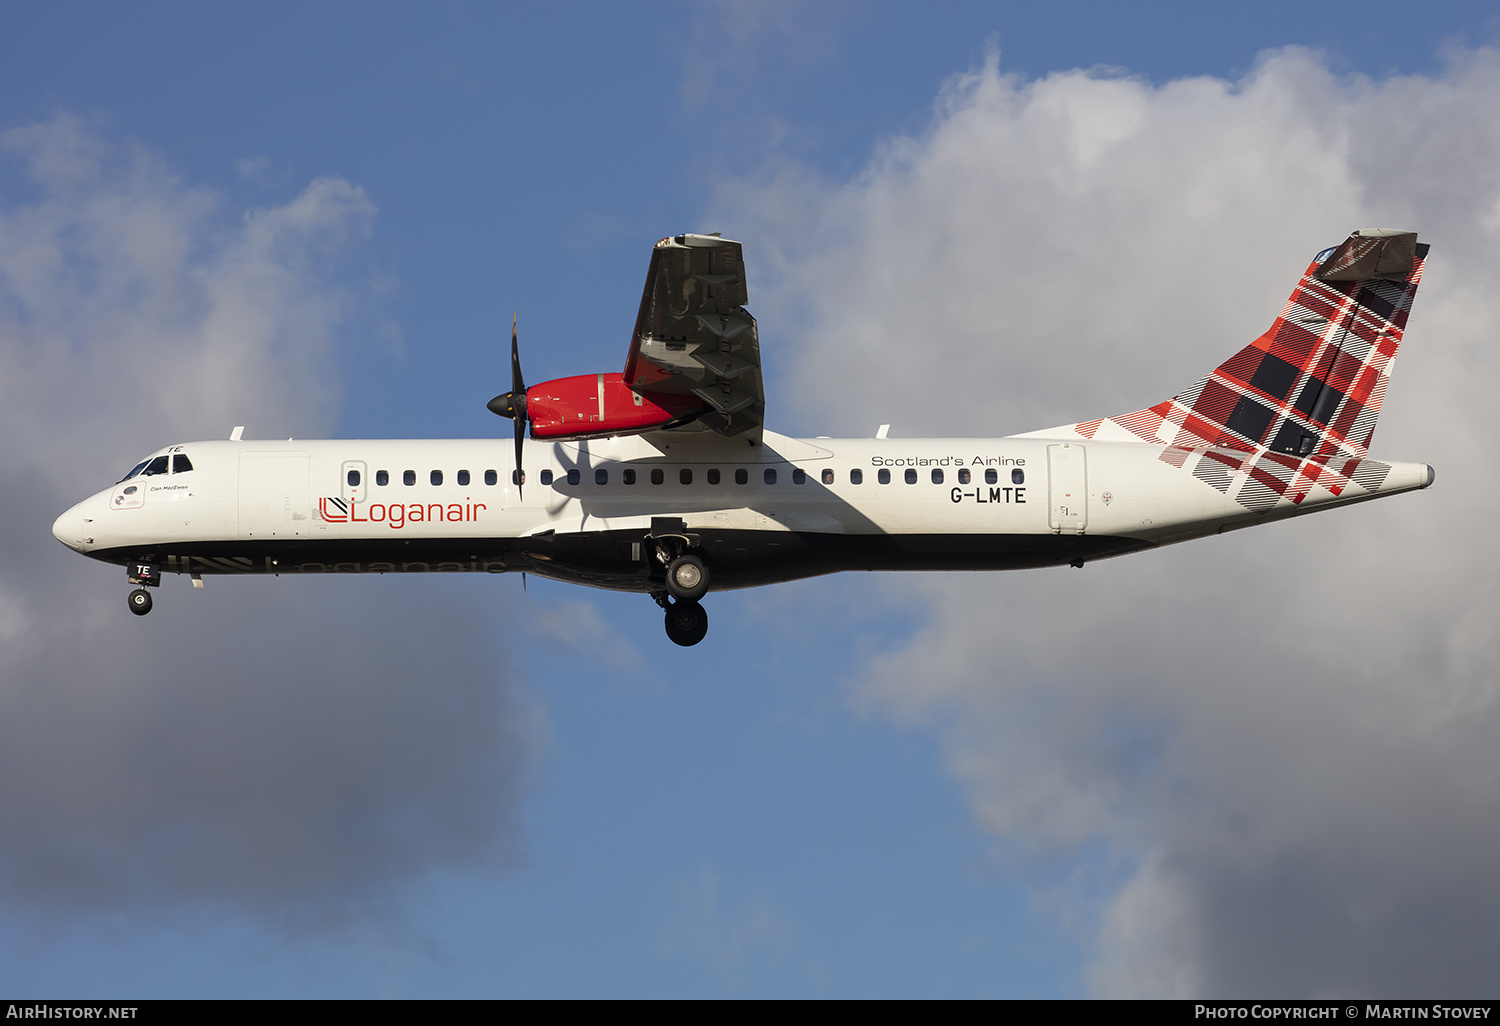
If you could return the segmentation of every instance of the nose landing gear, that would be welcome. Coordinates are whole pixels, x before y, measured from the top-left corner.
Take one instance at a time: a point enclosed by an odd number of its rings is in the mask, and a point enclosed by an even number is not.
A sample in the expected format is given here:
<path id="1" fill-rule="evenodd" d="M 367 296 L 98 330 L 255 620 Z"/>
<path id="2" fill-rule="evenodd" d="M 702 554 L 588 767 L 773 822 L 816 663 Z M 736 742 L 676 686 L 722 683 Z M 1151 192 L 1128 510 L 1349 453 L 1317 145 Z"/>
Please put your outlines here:
<path id="1" fill-rule="evenodd" d="M 151 611 L 153 604 L 152 598 L 147 588 L 160 585 L 160 568 L 157 564 L 137 562 L 127 565 L 127 578 L 129 583 L 139 586 L 128 595 L 128 604 L 131 612 L 142 617 Z"/>

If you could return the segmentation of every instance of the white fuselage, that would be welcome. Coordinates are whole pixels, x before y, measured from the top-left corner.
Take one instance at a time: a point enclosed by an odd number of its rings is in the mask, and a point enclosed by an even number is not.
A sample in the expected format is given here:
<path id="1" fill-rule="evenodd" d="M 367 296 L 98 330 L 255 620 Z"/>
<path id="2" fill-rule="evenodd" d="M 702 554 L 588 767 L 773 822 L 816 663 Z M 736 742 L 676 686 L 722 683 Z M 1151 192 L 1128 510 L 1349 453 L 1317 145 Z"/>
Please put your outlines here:
<path id="1" fill-rule="evenodd" d="M 1182 464 L 1164 459 L 1165 445 L 1027 437 L 988 439 L 792 439 L 770 433 L 740 454 L 720 437 L 631 436 L 581 442 L 526 442 L 524 486 L 515 486 L 510 440 L 204 441 L 161 449 L 190 457 L 191 471 L 133 477 L 78 504 L 58 518 L 53 533 L 72 549 L 113 563 L 149 560 L 168 572 L 203 574 L 521 570 L 602 587 L 649 591 L 660 574 L 640 545 L 667 517 L 700 542 L 717 588 L 746 586 L 847 569 L 996 569 L 1077 563 L 1427 486 L 1434 475 L 1425 464 L 1392 464 L 1374 488 L 1350 483 L 1338 494 L 1317 484 L 1255 512 L 1236 499 L 1241 479 L 1221 489 L 1194 474 L 1195 451 Z"/>

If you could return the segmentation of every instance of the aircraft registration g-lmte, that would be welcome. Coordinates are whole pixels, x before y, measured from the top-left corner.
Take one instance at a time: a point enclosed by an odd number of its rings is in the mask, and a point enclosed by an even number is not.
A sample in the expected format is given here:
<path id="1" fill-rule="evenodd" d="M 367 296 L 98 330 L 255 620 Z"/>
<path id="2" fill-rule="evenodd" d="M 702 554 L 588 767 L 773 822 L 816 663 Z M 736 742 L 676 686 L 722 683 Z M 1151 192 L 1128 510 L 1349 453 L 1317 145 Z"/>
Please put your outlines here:
<path id="1" fill-rule="evenodd" d="M 54 523 L 54 536 L 78 553 L 127 567 L 132 612 L 146 614 L 162 574 L 235 574 L 525 572 L 590 586 L 646 593 L 664 608 L 667 636 L 679 645 L 696 645 L 708 631 L 703 594 L 848 570 L 995 570 L 1083 564 L 1096 560 L 1429 486 L 1436 476 L 1430 465 L 1370 460 L 1369 445 L 1428 249 L 1411 231 L 1362 230 L 1315 257 L 1271 328 L 1190 389 L 1138 412 L 994 439 L 798 439 L 763 430 L 765 406 L 756 322 L 749 312 L 741 245 L 714 235 L 681 234 L 655 243 L 625 370 L 524 385 L 513 323 L 511 391 L 490 401 L 489 409 L 514 421 L 514 449 L 496 440 L 247 441 L 237 427 L 229 440 L 170 445 L 139 462 L 120 482 L 71 508 Z"/>

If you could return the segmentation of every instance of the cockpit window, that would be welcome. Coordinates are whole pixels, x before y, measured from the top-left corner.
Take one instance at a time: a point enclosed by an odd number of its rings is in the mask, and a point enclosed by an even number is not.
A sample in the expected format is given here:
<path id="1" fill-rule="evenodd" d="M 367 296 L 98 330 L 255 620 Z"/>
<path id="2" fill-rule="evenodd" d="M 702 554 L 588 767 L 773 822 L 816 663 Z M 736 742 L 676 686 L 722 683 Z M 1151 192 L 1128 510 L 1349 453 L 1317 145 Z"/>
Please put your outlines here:
<path id="1" fill-rule="evenodd" d="M 146 467 L 149 461 L 147 460 L 139 463 L 130 470 L 125 476 L 120 479 L 121 482 L 128 480 L 140 474 Z"/>
<path id="2" fill-rule="evenodd" d="M 165 454 L 154 458 L 148 463 L 143 472 L 145 476 L 159 475 L 168 473 L 168 458 Z"/>
<path id="3" fill-rule="evenodd" d="M 191 462 L 185 454 L 175 454 L 172 460 L 172 473 L 175 474 L 185 473 L 193 469 Z"/>

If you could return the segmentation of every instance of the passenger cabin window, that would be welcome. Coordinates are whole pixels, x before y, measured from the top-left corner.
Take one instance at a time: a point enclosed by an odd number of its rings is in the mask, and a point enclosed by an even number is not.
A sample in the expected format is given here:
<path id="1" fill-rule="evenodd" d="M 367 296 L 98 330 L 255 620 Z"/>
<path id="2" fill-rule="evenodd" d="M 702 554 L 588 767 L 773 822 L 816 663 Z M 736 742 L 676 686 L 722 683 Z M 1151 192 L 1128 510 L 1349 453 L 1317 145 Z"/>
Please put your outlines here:
<path id="1" fill-rule="evenodd" d="M 835 481 L 834 471 L 830 468 L 825 468 L 822 472 L 821 477 L 822 483 L 826 485 L 832 485 Z"/>
<path id="2" fill-rule="evenodd" d="M 720 484 L 721 478 L 720 469 L 714 468 L 707 471 L 707 482 L 711 485 L 716 485 Z"/>
<path id="3" fill-rule="evenodd" d="M 1013 484 L 1019 485 L 1024 484 L 1025 478 L 1024 470 L 1018 468 L 1012 470 L 1011 475 Z"/>
<path id="4" fill-rule="evenodd" d="M 389 485 L 389 475 L 387 471 L 383 470 L 379 470 L 376 474 L 376 485 L 383 487 Z"/>
<path id="5" fill-rule="evenodd" d="M 491 469 L 485 471 L 484 478 L 485 485 L 492 486 L 497 485 L 498 479 L 497 471 Z"/>
<path id="6" fill-rule="evenodd" d="M 470 473 L 467 469 L 462 469 L 457 472 L 457 482 L 459 486 L 466 487 L 470 485 L 471 477 Z"/>
<path id="7" fill-rule="evenodd" d="M 185 454 L 175 454 L 172 463 L 173 466 L 172 473 L 177 474 L 188 472 L 193 469 L 191 462 Z"/>
<path id="8" fill-rule="evenodd" d="M 735 483 L 739 485 L 746 485 L 748 482 L 748 471 L 743 468 L 735 470 Z"/>
<path id="9" fill-rule="evenodd" d="M 763 478 L 765 485 L 772 485 L 776 484 L 777 478 L 777 471 L 773 468 L 768 468 L 764 471 Z"/>
<path id="10" fill-rule="evenodd" d="M 910 485 L 917 483 L 918 476 L 916 470 L 910 468 L 905 471 L 904 478 L 906 483 Z"/>
<path id="11" fill-rule="evenodd" d="M 517 470 L 513 470 L 512 475 L 512 481 L 513 485 L 524 485 L 526 478 L 523 471 Z M 546 480 L 545 483 L 550 483 L 551 473 L 545 470 L 542 473 Z"/>
<path id="12" fill-rule="evenodd" d="M 933 484 L 940 485 L 944 483 L 944 471 L 939 468 L 934 468 L 931 473 L 931 480 Z"/>
<path id="13" fill-rule="evenodd" d="M 403 484 L 406 486 L 415 486 L 416 475 L 414 470 L 407 470 L 403 472 Z"/>
<path id="14" fill-rule="evenodd" d="M 607 469 L 603 468 L 599 468 L 595 470 L 594 478 L 596 485 L 607 485 L 609 477 L 609 473 Z"/>
<path id="15" fill-rule="evenodd" d="M 883 485 L 890 483 L 891 478 L 889 470 L 883 468 L 879 470 L 877 475 L 879 483 Z"/>
<path id="16" fill-rule="evenodd" d="M 580 483 L 581 477 L 580 471 L 576 468 L 567 470 L 566 476 L 567 484 L 572 485 L 576 485 Z"/>
<path id="17" fill-rule="evenodd" d="M 653 485 L 660 485 L 664 483 L 664 470 L 657 468 L 651 471 L 650 479 Z"/>
<path id="18" fill-rule="evenodd" d="M 636 471 L 632 468 L 628 468 L 623 471 L 622 476 L 623 483 L 628 486 L 636 484 Z"/>
<path id="19" fill-rule="evenodd" d="M 143 471 L 144 476 L 160 475 L 169 473 L 168 466 L 168 457 L 164 455 L 152 458 Z"/>
<path id="20" fill-rule="evenodd" d="M 442 470 L 432 470 L 429 476 L 430 484 L 433 486 L 442 486 L 444 478 Z"/>
<path id="21" fill-rule="evenodd" d="M 992 485 L 998 483 L 998 473 L 993 467 L 985 470 L 985 482 Z"/>
<path id="22" fill-rule="evenodd" d="M 965 485 L 971 483 L 971 471 L 967 468 L 963 468 L 958 471 L 958 480 L 960 484 Z"/>
<path id="23" fill-rule="evenodd" d="M 680 483 L 685 486 L 693 484 L 693 473 L 691 469 L 687 468 L 683 468 L 679 474 Z"/>
<path id="24" fill-rule="evenodd" d="M 543 469 L 540 474 L 540 483 L 545 486 L 550 486 L 553 482 L 553 472 L 549 469 Z"/>
<path id="25" fill-rule="evenodd" d="M 849 479 L 851 484 L 856 485 L 862 484 L 863 478 L 862 469 L 850 469 Z"/>
<path id="26" fill-rule="evenodd" d="M 806 483 L 806 475 L 804 470 L 800 468 L 794 468 L 792 476 L 793 485 L 801 485 Z"/>
<path id="27" fill-rule="evenodd" d="M 352 469 L 347 472 L 347 484 L 351 487 L 356 487 L 360 484 L 361 478 L 360 472 L 356 469 Z"/>

